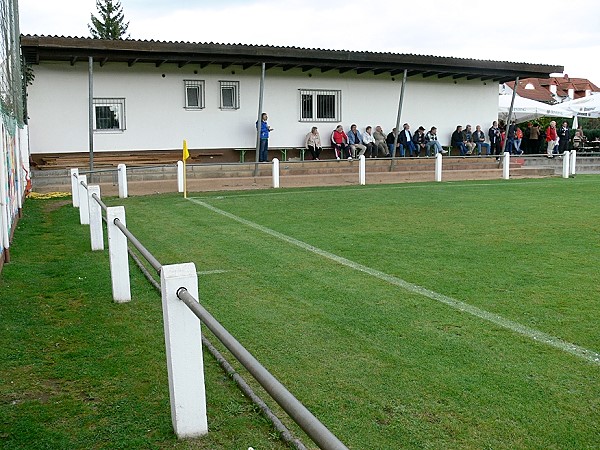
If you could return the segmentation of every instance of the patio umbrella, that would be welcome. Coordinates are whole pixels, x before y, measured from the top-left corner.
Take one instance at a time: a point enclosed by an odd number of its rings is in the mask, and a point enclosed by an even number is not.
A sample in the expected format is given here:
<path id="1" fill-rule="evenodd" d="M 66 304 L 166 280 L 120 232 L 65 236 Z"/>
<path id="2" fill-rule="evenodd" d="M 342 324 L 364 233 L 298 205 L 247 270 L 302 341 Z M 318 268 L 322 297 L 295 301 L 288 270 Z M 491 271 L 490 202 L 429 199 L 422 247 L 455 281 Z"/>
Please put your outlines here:
<path id="1" fill-rule="evenodd" d="M 600 94 L 596 93 L 589 96 L 564 102 L 560 104 L 561 108 L 571 111 L 573 114 L 579 117 L 585 117 L 596 118 L 600 117 Z"/>
<path id="2" fill-rule="evenodd" d="M 565 109 L 560 105 L 550 105 L 516 95 L 513 110 L 512 118 L 518 122 L 522 122 L 546 116 L 555 117 L 573 117 L 573 112 Z M 511 95 L 499 95 L 499 118 L 507 122 L 511 99 Z"/>

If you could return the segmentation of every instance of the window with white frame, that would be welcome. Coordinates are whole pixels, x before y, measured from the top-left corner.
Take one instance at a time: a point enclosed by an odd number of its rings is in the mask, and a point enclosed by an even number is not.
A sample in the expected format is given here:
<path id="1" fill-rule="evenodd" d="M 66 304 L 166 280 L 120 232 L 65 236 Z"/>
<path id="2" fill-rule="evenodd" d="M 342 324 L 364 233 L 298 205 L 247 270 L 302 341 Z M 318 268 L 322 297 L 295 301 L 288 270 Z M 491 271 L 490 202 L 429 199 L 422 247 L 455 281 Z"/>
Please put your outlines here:
<path id="1" fill-rule="evenodd" d="M 204 92 L 205 88 L 204 80 L 184 80 L 185 96 L 185 109 L 195 110 L 199 109 L 203 109 L 205 106 L 204 98 L 205 98 Z"/>
<path id="2" fill-rule="evenodd" d="M 220 81 L 220 108 L 225 110 L 240 109 L 239 94 L 239 81 Z"/>
<path id="3" fill-rule="evenodd" d="M 309 122 L 336 122 L 341 120 L 341 91 L 337 90 L 312 90 L 300 89 L 300 121 Z"/>
<path id="4" fill-rule="evenodd" d="M 123 131 L 126 129 L 125 122 L 125 98 L 93 98 L 94 124 L 94 130 L 99 131 Z"/>

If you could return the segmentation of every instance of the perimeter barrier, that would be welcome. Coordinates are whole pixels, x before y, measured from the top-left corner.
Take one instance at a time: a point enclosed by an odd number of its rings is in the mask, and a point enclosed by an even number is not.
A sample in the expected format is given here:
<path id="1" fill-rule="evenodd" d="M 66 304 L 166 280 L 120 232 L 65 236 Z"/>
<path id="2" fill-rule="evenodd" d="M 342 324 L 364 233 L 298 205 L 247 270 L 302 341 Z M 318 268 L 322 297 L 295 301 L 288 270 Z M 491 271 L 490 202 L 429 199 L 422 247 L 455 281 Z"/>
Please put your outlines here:
<path id="1" fill-rule="evenodd" d="M 209 178 L 219 176 L 228 177 L 232 175 L 214 175 L 220 169 L 225 173 L 237 172 L 246 173 L 251 166 L 256 166 L 255 174 L 260 166 L 264 168 L 270 166 L 270 171 L 260 170 L 260 178 L 270 174 L 271 182 L 263 185 L 265 187 L 280 188 L 282 179 L 289 186 L 294 184 L 289 181 L 296 174 L 311 174 L 323 180 L 336 172 L 346 183 L 352 183 L 352 177 L 357 176 L 358 185 L 367 185 L 367 175 L 381 179 L 382 170 L 374 169 L 374 164 L 378 164 L 384 160 L 392 160 L 388 170 L 398 173 L 403 173 L 396 170 L 405 158 L 382 158 L 370 159 L 368 171 L 365 155 L 361 155 L 353 161 L 337 161 L 341 164 L 324 167 L 312 166 L 313 161 L 281 161 L 275 157 L 270 163 L 231 163 L 209 164 L 187 164 L 193 171 L 199 168 L 206 169 Z M 109 173 L 114 173 L 113 184 L 118 184 L 119 198 L 128 198 L 128 171 L 133 171 L 154 169 L 161 170 L 166 167 L 173 167 L 172 165 L 160 166 L 136 166 L 128 167 L 124 164 L 119 164 L 117 169 L 98 169 L 91 171 L 80 171 L 71 168 L 71 174 L 76 176 Z M 443 160 L 466 158 L 464 157 L 443 157 L 439 153 L 430 159 L 420 158 L 421 162 L 417 171 L 424 174 L 429 173 L 433 174 L 432 181 L 441 182 L 443 177 Z M 576 150 L 570 150 L 559 156 L 563 158 L 563 177 L 570 177 L 575 175 L 576 159 Z M 501 156 L 497 156 L 498 168 L 502 167 L 502 178 L 506 180 L 510 179 L 511 155 L 508 151 Z M 185 192 L 186 165 L 181 161 L 177 161 L 176 165 L 177 187 L 178 192 Z M 75 189 L 72 181 L 73 193 L 73 205 L 79 207 L 78 193 Z M 408 173 L 415 173 L 413 167 L 408 169 Z M 395 182 L 388 176 L 385 182 Z M 456 166 L 455 162 L 447 162 Z M 534 155 L 542 157 L 547 155 Z M 452 172 L 452 168 L 446 170 Z M 406 158 L 414 160 L 417 158 Z M 241 177 L 245 175 L 235 175 Z"/>
<path id="2" fill-rule="evenodd" d="M 231 374 L 234 370 L 202 334 L 197 319 L 209 329 L 249 372 L 264 389 L 322 450 L 347 450 L 346 446 L 332 433 L 249 352 L 199 303 L 197 270 L 194 263 L 162 265 L 142 243 L 127 229 L 124 206 L 109 207 L 101 201 L 99 185 L 87 185 L 87 176 L 78 174 L 77 169 L 72 169 L 73 205 L 78 204 L 81 224 L 89 224 L 92 250 L 104 250 L 103 221 L 107 223 L 109 257 L 114 301 L 119 303 L 131 301 L 128 254 L 132 254 L 128 247 L 129 241 L 160 276 L 160 285 L 153 283 L 161 292 L 172 424 L 178 438 L 198 437 L 208 433 L 202 350 L 203 343 L 215 356 L 221 365 Z M 234 379 L 250 398 L 258 400 L 258 405 L 286 441 L 299 450 L 306 449 L 256 395 L 238 374 Z M 138 258 L 135 263 L 143 267 Z"/>

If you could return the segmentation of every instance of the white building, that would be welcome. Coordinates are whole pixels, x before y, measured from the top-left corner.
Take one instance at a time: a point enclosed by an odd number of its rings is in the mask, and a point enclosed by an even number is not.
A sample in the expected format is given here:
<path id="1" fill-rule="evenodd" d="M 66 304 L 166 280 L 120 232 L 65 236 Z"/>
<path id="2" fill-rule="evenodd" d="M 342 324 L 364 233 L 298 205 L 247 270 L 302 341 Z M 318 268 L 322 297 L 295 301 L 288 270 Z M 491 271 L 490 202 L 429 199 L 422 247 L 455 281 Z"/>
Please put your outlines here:
<path id="1" fill-rule="evenodd" d="M 408 72 L 400 123 L 409 122 L 413 130 L 421 125 L 428 129 L 435 124 L 442 144 L 448 144 L 455 125 L 480 124 L 485 131 L 498 114 L 498 84 L 519 77 L 548 77 L 550 73 L 562 72 L 563 67 L 556 66 L 402 54 L 324 50 L 289 47 L 208 44 L 37 36 L 21 36 L 22 51 L 28 63 L 33 64 L 35 80 L 28 90 L 28 107 L 31 153 L 37 155 L 89 151 L 89 78 L 93 78 L 93 147 L 95 152 L 128 151 L 179 150 L 185 138 L 192 149 L 229 149 L 255 146 L 262 62 L 266 67 L 263 110 L 269 113 L 269 124 L 274 128 L 269 146 L 303 146 L 304 135 L 316 124 L 326 145 L 332 131 L 339 122 L 347 129 L 355 122 L 362 131 L 368 125 L 381 125 L 387 134 L 396 123 L 404 69 Z M 89 70 L 89 57 L 93 59 L 93 71 Z M 237 158 L 232 150 L 228 158 Z"/>

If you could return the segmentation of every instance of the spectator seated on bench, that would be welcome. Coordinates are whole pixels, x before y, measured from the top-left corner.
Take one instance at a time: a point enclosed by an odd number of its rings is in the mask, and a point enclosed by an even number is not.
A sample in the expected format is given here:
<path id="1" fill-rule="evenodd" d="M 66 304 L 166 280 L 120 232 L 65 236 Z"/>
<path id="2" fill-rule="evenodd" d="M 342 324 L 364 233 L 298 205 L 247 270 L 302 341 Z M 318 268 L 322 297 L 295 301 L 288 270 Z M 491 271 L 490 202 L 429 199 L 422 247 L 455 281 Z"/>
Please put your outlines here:
<path id="1" fill-rule="evenodd" d="M 452 148 L 458 148 L 460 156 L 465 156 L 467 153 L 467 149 L 463 140 L 462 126 L 459 125 L 453 133 L 451 137 L 451 144 Z"/>
<path id="2" fill-rule="evenodd" d="M 481 130 L 481 126 L 477 125 L 475 130 L 472 135 L 472 139 L 476 146 L 476 151 L 478 156 L 481 156 L 481 151 L 482 147 L 486 147 L 486 155 L 490 155 L 490 145 L 485 142 L 485 133 Z"/>

